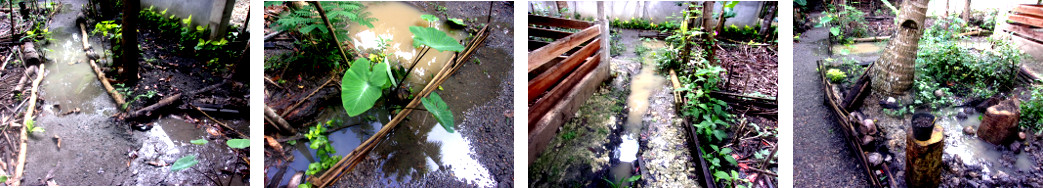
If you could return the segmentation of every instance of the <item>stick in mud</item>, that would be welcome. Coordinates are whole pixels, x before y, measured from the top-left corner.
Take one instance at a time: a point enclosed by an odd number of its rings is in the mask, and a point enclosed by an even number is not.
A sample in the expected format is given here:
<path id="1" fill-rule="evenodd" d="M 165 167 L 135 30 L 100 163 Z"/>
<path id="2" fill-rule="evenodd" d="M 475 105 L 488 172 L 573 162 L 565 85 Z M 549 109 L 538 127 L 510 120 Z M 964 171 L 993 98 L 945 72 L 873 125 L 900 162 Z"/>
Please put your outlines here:
<path id="1" fill-rule="evenodd" d="M 32 123 L 32 115 L 35 110 L 36 106 L 36 101 L 38 97 L 37 93 L 40 83 L 43 79 L 44 75 L 44 64 L 40 64 L 39 67 L 40 71 L 37 74 L 37 78 L 33 82 L 33 86 L 30 93 L 29 104 L 25 113 L 21 130 L 20 149 L 18 156 L 18 160 L 14 177 L 14 181 L 11 185 L 15 186 L 19 186 L 21 182 L 22 177 L 24 170 L 26 154 L 28 136 L 29 132 L 27 124 Z"/>

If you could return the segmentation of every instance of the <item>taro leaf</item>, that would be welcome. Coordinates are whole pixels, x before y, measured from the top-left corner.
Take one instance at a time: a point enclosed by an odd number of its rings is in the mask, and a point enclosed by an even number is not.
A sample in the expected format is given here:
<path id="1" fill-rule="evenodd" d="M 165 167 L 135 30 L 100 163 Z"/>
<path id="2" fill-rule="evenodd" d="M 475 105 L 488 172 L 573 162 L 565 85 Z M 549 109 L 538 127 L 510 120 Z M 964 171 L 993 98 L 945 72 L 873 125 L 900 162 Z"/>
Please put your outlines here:
<path id="1" fill-rule="evenodd" d="M 462 19 L 458 18 L 449 18 L 451 19 L 447 19 L 451 22 L 449 23 L 453 23 L 460 26 L 467 26 L 467 25 Z"/>
<path id="2" fill-rule="evenodd" d="M 840 31 L 839 27 L 831 27 L 830 29 L 830 33 L 834 36 L 838 36 L 840 35 Z"/>
<path id="3" fill-rule="evenodd" d="M 342 104 L 347 114 L 352 117 L 359 115 L 367 111 L 374 106 L 375 102 L 382 96 L 382 90 L 388 81 L 387 72 L 383 70 L 375 71 L 371 70 L 370 65 L 370 61 L 364 58 L 354 60 L 349 69 L 345 73 L 342 79 L 341 90 Z M 386 63 L 380 63 L 376 66 L 387 66 Z"/>
<path id="4" fill-rule="evenodd" d="M 446 33 L 435 28 L 425 27 L 410 26 L 410 31 L 414 36 L 413 41 L 414 47 L 419 47 L 419 45 L 425 45 L 440 51 L 452 51 L 461 52 L 466 48 L 450 36 L 449 37 Z"/>
<path id="5" fill-rule="evenodd" d="M 226 143 L 229 147 L 237 149 L 241 149 L 246 148 L 250 146 L 250 141 L 247 139 L 229 139 Z"/>
<path id="6" fill-rule="evenodd" d="M 424 20 L 430 22 L 435 22 L 439 20 L 439 18 L 433 15 L 427 14 L 426 14 L 419 16 Z"/>
<path id="7" fill-rule="evenodd" d="M 204 145 L 208 143 L 209 142 L 205 139 L 198 139 L 196 140 L 191 140 L 190 142 L 193 144 L 200 145 Z"/>
<path id="8" fill-rule="evenodd" d="M 454 119 L 451 111 L 449 110 L 447 105 L 441 98 L 437 93 L 432 92 L 427 98 L 422 98 L 421 100 L 426 110 L 431 113 L 444 128 L 450 133 L 454 133 Z"/>
<path id="9" fill-rule="evenodd" d="M 171 166 L 171 171 L 176 171 L 174 172 L 181 170 L 191 167 L 198 163 L 198 162 L 195 155 L 190 155 L 181 158 L 175 161 Z"/>
<path id="10" fill-rule="evenodd" d="M 806 0 L 794 0 L 794 2 L 798 5 L 802 6 L 806 6 L 807 3 Z M 886 2 L 886 1 L 887 0 L 883 1 Z"/>

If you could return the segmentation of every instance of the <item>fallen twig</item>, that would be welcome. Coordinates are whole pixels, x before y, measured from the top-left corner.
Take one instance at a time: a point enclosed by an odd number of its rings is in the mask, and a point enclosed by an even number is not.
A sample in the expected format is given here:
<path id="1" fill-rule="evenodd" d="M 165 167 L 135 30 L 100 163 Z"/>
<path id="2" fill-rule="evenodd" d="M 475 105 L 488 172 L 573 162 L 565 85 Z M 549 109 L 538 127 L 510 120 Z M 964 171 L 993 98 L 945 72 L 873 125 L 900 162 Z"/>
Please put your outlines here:
<path id="1" fill-rule="evenodd" d="M 44 75 L 44 71 L 45 64 L 40 64 L 39 66 L 40 70 L 37 74 L 37 78 L 33 82 L 31 92 L 30 90 L 29 104 L 25 113 L 21 130 L 20 148 L 17 165 L 16 167 L 14 181 L 11 185 L 15 186 L 19 186 L 23 177 L 22 177 L 24 170 L 26 154 L 28 136 L 29 132 L 27 124 L 31 123 L 33 120 L 32 115 L 35 110 L 36 106 L 36 100 L 38 97 L 37 93 L 40 83 L 43 79 Z"/>

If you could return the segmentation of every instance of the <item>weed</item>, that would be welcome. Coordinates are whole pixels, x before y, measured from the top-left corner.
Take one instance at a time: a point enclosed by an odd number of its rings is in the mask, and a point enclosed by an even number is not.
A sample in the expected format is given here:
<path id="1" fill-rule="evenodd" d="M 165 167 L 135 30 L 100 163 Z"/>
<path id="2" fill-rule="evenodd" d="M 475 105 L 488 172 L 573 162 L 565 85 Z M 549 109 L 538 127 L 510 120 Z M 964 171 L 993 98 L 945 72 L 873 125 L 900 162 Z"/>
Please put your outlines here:
<path id="1" fill-rule="evenodd" d="M 1043 131 L 1043 87 L 1037 86 L 1032 86 L 1031 97 L 1027 100 L 1022 103 L 1020 107 L 1021 108 L 1021 112 L 1019 124 L 1023 129 L 1034 130 L 1038 133 Z"/>

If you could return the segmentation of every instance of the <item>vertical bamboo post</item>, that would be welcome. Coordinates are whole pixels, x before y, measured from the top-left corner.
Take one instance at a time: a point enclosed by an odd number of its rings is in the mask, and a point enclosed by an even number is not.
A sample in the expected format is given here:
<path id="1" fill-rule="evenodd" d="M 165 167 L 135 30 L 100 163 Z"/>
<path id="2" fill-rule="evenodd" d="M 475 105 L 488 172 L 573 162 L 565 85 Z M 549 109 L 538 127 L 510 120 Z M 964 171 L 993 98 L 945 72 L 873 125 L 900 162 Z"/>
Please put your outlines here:
<path id="1" fill-rule="evenodd" d="M 916 139 L 912 130 L 910 129 L 907 134 L 906 161 L 906 179 L 908 187 L 938 187 L 941 181 L 942 159 L 942 153 L 945 147 L 944 138 L 944 129 L 940 126 L 935 125 L 928 140 L 920 140 Z"/>

